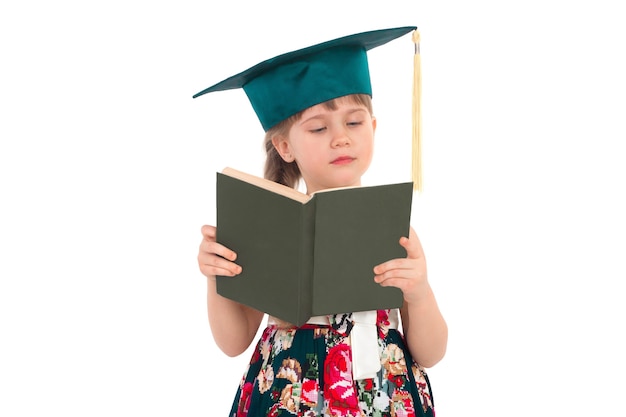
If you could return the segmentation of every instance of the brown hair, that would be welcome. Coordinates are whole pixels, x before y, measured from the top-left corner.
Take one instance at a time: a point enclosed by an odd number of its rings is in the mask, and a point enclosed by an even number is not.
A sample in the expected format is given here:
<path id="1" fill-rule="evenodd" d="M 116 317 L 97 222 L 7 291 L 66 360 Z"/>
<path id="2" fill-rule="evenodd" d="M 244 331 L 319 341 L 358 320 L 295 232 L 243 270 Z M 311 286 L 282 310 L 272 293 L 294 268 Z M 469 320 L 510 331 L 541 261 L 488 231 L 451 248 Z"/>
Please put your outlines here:
<path id="1" fill-rule="evenodd" d="M 289 162 L 284 161 L 273 145 L 272 140 L 275 136 L 282 136 L 287 137 L 292 125 L 302 117 L 304 110 L 272 126 L 266 133 L 264 141 L 264 146 L 266 153 L 266 160 L 264 170 L 264 177 L 275 182 L 288 186 L 292 188 L 297 188 L 301 175 L 297 161 Z M 371 96 L 365 94 L 352 94 L 354 95 L 345 96 L 355 103 L 366 107 L 371 115 L 373 112 Z M 322 103 L 327 110 L 333 110 L 337 109 L 336 98 Z"/>

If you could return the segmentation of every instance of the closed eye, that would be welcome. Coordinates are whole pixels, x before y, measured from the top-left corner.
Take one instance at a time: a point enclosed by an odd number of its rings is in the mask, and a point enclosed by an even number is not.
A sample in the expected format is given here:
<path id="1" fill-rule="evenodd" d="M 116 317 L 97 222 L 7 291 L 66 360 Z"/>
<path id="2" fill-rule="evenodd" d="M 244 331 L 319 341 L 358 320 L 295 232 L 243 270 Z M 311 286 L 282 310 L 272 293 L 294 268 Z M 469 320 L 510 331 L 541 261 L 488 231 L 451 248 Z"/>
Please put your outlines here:
<path id="1" fill-rule="evenodd" d="M 320 133 L 326 130 L 326 127 L 320 127 L 322 128 L 310 129 L 309 132 L 312 133 Z"/>

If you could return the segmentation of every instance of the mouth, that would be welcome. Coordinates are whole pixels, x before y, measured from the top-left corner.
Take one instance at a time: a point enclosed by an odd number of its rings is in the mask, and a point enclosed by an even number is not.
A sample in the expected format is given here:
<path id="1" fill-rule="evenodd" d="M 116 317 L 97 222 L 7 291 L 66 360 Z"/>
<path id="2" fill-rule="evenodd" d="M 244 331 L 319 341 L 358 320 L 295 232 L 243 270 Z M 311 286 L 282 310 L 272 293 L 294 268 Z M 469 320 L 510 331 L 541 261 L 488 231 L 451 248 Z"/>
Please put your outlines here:
<path id="1" fill-rule="evenodd" d="M 355 160 L 356 158 L 348 156 L 340 156 L 332 161 L 331 164 L 336 165 L 341 165 L 348 164 Z"/>

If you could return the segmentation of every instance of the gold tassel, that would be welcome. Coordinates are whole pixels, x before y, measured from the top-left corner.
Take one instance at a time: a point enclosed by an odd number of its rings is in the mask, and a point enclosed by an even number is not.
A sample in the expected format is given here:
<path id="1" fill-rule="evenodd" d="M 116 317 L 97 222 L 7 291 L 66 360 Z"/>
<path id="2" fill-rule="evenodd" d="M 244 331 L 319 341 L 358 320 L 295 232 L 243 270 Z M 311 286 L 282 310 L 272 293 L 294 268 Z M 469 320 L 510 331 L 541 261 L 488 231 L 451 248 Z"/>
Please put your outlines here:
<path id="1" fill-rule="evenodd" d="M 421 69 L 420 46 L 420 35 L 418 30 L 415 30 L 412 37 L 415 44 L 414 65 L 413 95 L 412 100 L 412 106 L 413 110 L 412 119 L 412 173 L 413 189 L 422 192 L 422 169 L 421 134 Z"/>

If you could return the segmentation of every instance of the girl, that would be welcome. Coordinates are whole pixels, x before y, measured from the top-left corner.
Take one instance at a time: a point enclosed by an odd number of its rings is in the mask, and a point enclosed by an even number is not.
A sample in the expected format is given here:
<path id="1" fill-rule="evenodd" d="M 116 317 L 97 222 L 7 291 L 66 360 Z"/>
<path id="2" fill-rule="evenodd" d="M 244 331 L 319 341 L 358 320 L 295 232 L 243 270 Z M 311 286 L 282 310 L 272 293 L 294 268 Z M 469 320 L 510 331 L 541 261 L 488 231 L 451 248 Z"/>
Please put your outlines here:
<path id="1" fill-rule="evenodd" d="M 413 228 L 407 237 L 399 237 L 399 243 L 407 252 L 406 258 L 389 260 L 373 268 L 374 280 L 382 286 L 394 286 L 402 291 L 405 300 L 401 309 L 315 317 L 300 328 L 270 316 L 234 398 L 230 416 L 271 416 L 286 415 L 309 416 L 393 416 L 434 415 L 432 394 L 424 368 L 432 367 L 444 357 L 447 343 L 447 328 L 428 281 L 424 252 Z M 243 86 L 266 132 L 265 147 L 267 154 L 265 177 L 294 188 L 302 178 L 309 194 L 329 188 L 361 185 L 361 178 L 371 163 L 376 122 L 372 109 L 366 51 L 415 29 L 409 27 L 370 32 L 349 36 L 283 55 L 264 62 L 197 94 Z M 236 252 L 216 242 L 216 227 L 202 226 L 203 237 L 198 256 L 199 269 L 208 279 L 207 303 L 210 326 L 217 345 L 229 356 L 240 355 L 250 346 L 264 317 L 264 313 L 220 296 L 216 291 L 216 276 L 235 276 L 241 272 Z M 376 327 L 371 335 L 376 342 L 356 352 L 356 347 L 367 340 L 350 333 L 364 316 Z M 374 367 L 357 368 L 357 358 L 363 354 L 370 359 L 374 355 Z M 367 363 L 368 359 L 359 359 L 359 364 Z"/>

